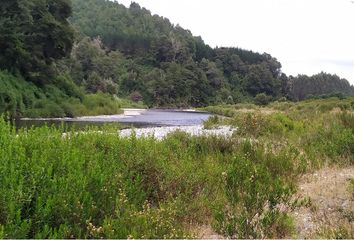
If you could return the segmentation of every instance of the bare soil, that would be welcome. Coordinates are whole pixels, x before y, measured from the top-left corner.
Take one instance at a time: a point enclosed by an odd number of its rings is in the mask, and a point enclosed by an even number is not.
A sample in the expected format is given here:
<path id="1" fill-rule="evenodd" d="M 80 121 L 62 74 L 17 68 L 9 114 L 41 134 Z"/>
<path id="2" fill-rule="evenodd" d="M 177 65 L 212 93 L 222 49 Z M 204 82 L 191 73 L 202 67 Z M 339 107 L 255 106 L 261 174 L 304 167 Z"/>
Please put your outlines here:
<path id="1" fill-rule="evenodd" d="M 353 220 L 354 208 L 354 192 L 353 185 L 350 181 L 354 178 L 354 167 L 343 168 L 333 167 L 327 167 L 313 173 L 304 175 L 301 179 L 299 183 L 298 197 L 303 198 L 309 198 L 310 202 L 309 206 L 297 209 L 292 213 L 294 217 L 299 238 L 316 238 L 321 236 L 321 232 L 331 229 L 335 231 L 341 228 L 345 228 L 354 238 L 354 224 Z"/>
<path id="2" fill-rule="evenodd" d="M 295 221 L 296 229 L 296 238 L 313 238 L 326 237 L 320 234 L 326 230 L 336 231 L 340 228 L 346 229 L 352 237 L 349 238 L 354 238 L 354 224 L 353 220 L 354 208 L 354 187 L 350 182 L 354 177 L 354 167 L 341 168 L 337 167 L 327 167 L 313 173 L 307 174 L 302 177 L 299 182 L 299 189 L 296 197 L 300 199 L 309 199 L 309 203 L 305 206 L 296 209 L 291 213 Z M 199 226 L 194 229 L 195 236 L 200 239 L 226 239 L 221 235 L 217 234 L 211 227 L 207 225 Z"/>
<path id="3" fill-rule="evenodd" d="M 196 227 L 193 231 L 195 236 L 199 239 L 225 239 L 225 237 L 221 235 L 220 235 L 214 231 L 211 227 L 212 226 L 205 225 L 204 225 Z"/>

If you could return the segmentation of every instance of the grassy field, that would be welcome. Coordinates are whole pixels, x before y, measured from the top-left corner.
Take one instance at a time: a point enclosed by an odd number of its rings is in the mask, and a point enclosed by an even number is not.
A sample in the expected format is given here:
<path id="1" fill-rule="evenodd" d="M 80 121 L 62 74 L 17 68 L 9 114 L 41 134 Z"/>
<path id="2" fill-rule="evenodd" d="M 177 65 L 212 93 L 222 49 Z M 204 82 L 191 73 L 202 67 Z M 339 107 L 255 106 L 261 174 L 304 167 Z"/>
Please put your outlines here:
<path id="1" fill-rule="evenodd" d="M 352 167 L 354 163 L 354 98 L 341 100 L 336 99 L 316 100 L 294 103 L 275 103 L 263 108 L 252 105 L 231 105 L 208 107 L 207 110 L 227 117 L 212 117 L 204 124 L 207 129 L 223 124 L 234 125 L 237 129 L 231 138 L 208 136 L 190 136 L 182 132 L 176 132 L 159 141 L 153 138 L 119 137 L 115 128 L 107 128 L 102 131 L 90 129 L 84 132 L 71 132 L 63 134 L 64 129 L 42 127 L 17 131 L 4 121 L 0 119 L 0 238 L 176 238 L 199 237 L 195 230 L 196 226 L 207 225 L 220 235 L 237 238 L 281 238 L 298 236 L 291 212 L 295 209 L 309 204 L 309 199 L 297 197 L 299 179 L 303 176 L 326 166 Z M 353 230 L 341 225 L 336 229 L 325 229 L 316 236 L 353 238 Z M 348 212 L 348 221 L 352 220 L 353 212 Z"/>

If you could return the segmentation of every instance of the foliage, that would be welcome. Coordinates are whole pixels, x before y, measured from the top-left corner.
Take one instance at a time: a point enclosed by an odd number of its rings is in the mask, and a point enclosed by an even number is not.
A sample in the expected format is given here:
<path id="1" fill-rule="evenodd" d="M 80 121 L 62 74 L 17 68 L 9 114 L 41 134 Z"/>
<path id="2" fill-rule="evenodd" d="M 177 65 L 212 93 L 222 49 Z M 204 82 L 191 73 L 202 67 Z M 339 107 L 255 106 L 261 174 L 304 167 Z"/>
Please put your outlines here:
<path id="1" fill-rule="evenodd" d="M 229 237 L 236 238 L 259 238 L 274 235 L 280 237 L 286 237 L 276 233 L 269 233 L 270 229 L 277 228 L 278 220 L 284 216 L 277 208 L 279 204 L 287 204 L 293 191 L 293 187 L 291 181 L 288 182 L 280 176 L 281 172 L 274 172 L 274 169 L 267 167 L 273 167 L 277 161 L 284 162 L 281 164 L 285 167 L 284 163 L 286 155 L 281 156 L 263 155 L 263 151 L 260 151 L 256 148 L 252 148 L 250 142 L 244 144 L 244 154 L 236 156 L 227 171 L 223 173 L 225 184 L 225 193 L 229 204 L 216 212 L 216 228 Z M 287 165 L 290 169 L 295 166 Z M 290 170 L 283 169 L 283 173 Z M 266 164 L 262 163 L 264 161 L 268 162 Z"/>
<path id="2" fill-rule="evenodd" d="M 196 106 L 202 106 L 212 103 L 243 101 L 249 95 L 254 96 L 258 93 L 265 92 L 270 95 L 277 96 L 281 93 L 281 87 L 282 81 L 280 71 L 281 66 L 279 62 L 268 54 L 261 54 L 237 48 L 217 48 L 213 49 L 206 45 L 200 37 L 195 37 L 188 31 L 179 26 L 172 25 L 168 19 L 153 14 L 133 2 L 129 8 L 114 2 L 95 0 L 73 0 L 73 14 L 71 21 L 78 31 L 91 38 L 91 43 L 88 37 L 79 38 L 71 59 L 70 73 L 73 79 L 80 84 L 85 79 L 90 79 L 89 84 L 84 85 L 93 93 L 98 89 L 91 86 L 104 86 L 108 75 L 118 90 L 119 97 L 126 97 L 138 91 L 149 106 L 173 106 L 177 107 Z M 119 55 L 118 60 L 104 60 Z M 99 87 L 101 91 L 106 92 L 105 87 Z M 103 68 L 98 66 L 109 66 Z"/>
<path id="3" fill-rule="evenodd" d="M 189 228 L 198 224 L 212 224 L 215 230 L 229 237 L 246 238 L 278 238 L 292 236 L 294 224 L 286 211 L 296 205 L 291 199 L 296 189 L 297 179 L 301 174 L 326 164 L 353 164 L 354 140 L 349 113 L 334 112 L 330 107 L 320 112 L 321 106 L 331 103 L 335 106 L 351 103 L 352 99 L 322 99 L 291 104 L 284 112 L 274 111 L 274 108 L 283 109 L 288 103 L 280 102 L 261 108 L 254 105 L 219 106 L 215 109 L 223 113 L 227 109 L 233 109 L 232 118 L 214 118 L 210 121 L 213 126 L 220 124 L 233 124 L 237 127 L 236 134 L 229 138 L 213 136 L 191 136 L 183 132 L 175 132 L 163 139 L 128 137 L 117 136 L 117 128 L 89 129 L 84 132 L 64 132 L 63 128 L 58 129 L 46 127 L 16 130 L 2 120 L 0 125 L 0 233 L 5 238 L 179 238 L 190 237 Z M 102 93 L 90 97 L 86 106 L 94 106 L 93 102 L 101 103 L 107 98 Z M 249 113 L 240 107 L 250 106 Z M 275 107 L 270 111 L 269 106 Z"/>
<path id="4" fill-rule="evenodd" d="M 347 128 L 351 129 L 354 134 L 354 116 L 353 112 L 349 113 L 348 112 L 344 112 L 340 114 L 340 119 L 345 128 Z"/>
<path id="5" fill-rule="evenodd" d="M 6 69 L 12 72 L 19 72 L 27 79 L 41 85 L 50 81 L 54 74 L 53 60 L 65 57 L 70 53 L 73 41 L 73 32 L 67 20 L 71 13 L 70 1 L 66 0 L 53 1 L 51 0 L 28 0 L 24 1 L 16 0 L 3 0 L 0 9 L 0 65 L 2 69 Z"/>
<path id="6" fill-rule="evenodd" d="M 16 131 L 1 120 L 0 125 L 0 152 L 1 156 L 0 179 L 0 223 L 3 227 L 3 233 L 5 238 L 117 238 L 172 238 L 189 236 L 185 226 L 188 222 L 203 222 L 212 217 L 213 208 L 229 200 L 220 192 L 224 187 L 222 172 L 231 171 L 235 157 L 241 155 L 246 151 L 255 151 L 266 156 L 265 149 L 261 146 L 238 144 L 232 139 L 212 137 L 193 137 L 180 133 L 175 133 L 160 141 L 150 138 L 137 139 L 134 135 L 128 138 L 117 137 L 114 129 L 107 129 L 102 132 L 92 131 L 62 133 L 63 129 L 57 129 L 45 127 Z M 259 161 L 252 163 L 260 169 L 269 168 L 273 171 L 294 172 L 284 163 L 282 168 L 273 162 L 282 160 L 288 164 L 294 159 L 274 156 L 266 157 L 267 161 Z M 265 176 L 271 182 L 264 182 L 266 185 L 279 178 L 278 174 L 270 175 L 264 171 Z M 256 161 L 255 157 L 246 161 Z M 268 224 L 273 225 L 271 218 Z M 250 190 L 244 188 L 245 193 Z"/>
<path id="7" fill-rule="evenodd" d="M 305 152 L 309 162 L 312 166 L 317 166 L 325 160 L 319 158 L 320 156 L 332 163 L 352 164 L 353 160 L 354 138 L 352 126 L 352 112 L 354 109 L 351 103 L 353 98 L 346 98 L 341 100 L 337 98 L 311 100 L 295 103 L 275 102 L 266 107 L 250 109 L 239 109 L 240 105 L 231 105 L 207 107 L 208 111 L 230 117 L 223 120 L 220 124 L 229 124 L 237 127 L 236 136 L 274 141 L 274 149 L 285 144 L 292 144 L 300 148 Z"/>
<path id="8" fill-rule="evenodd" d="M 208 119 L 203 122 L 203 125 L 204 129 L 211 129 L 218 126 L 220 124 L 220 120 L 218 116 L 217 115 L 213 115 L 208 118 Z"/>
<path id="9" fill-rule="evenodd" d="M 272 97 L 270 96 L 268 96 L 264 93 L 259 93 L 261 94 L 257 94 L 254 99 L 255 103 L 255 104 L 259 105 L 264 106 L 270 103 L 272 99 Z"/>
<path id="10" fill-rule="evenodd" d="M 281 70 L 281 65 L 277 59 L 266 53 L 259 53 L 238 48 L 210 47 L 199 37 L 193 36 L 191 32 L 178 25 L 174 25 L 166 18 L 155 15 L 133 2 L 129 8 L 113 1 L 95 0 L 72 0 L 72 8 L 70 0 L 39 0 L 6 1 L 0 7 L 0 65 L 15 75 L 32 82 L 50 99 L 49 103 L 40 102 L 33 113 L 25 104 L 20 112 L 32 112 L 30 116 L 55 116 L 74 116 L 73 110 L 69 108 L 73 100 L 66 98 L 64 106 L 58 106 L 58 91 L 52 89 L 57 88 L 70 98 L 79 98 L 82 102 L 85 94 L 96 94 L 101 92 L 122 99 L 130 99 L 133 95 L 134 101 L 142 102 L 149 107 L 199 107 L 214 104 L 254 102 L 260 105 L 266 105 L 273 99 L 284 101 L 284 97 L 294 100 L 333 96 L 344 98 L 348 95 L 353 95 L 353 87 L 345 80 L 333 75 L 322 73 L 310 77 L 303 75 L 288 78 Z M 3 103 L 2 109 L 10 108 Z M 75 28 L 75 39 L 72 28 Z M 67 20 L 70 16 L 70 26 Z"/>
<path id="11" fill-rule="evenodd" d="M 121 105 L 116 99 L 109 95 L 100 93 L 88 95 L 84 95 L 82 91 L 68 79 L 64 77 L 57 77 L 54 81 L 56 85 L 48 84 L 44 87 L 40 88 L 34 85 L 33 83 L 25 81 L 22 77 L 17 77 L 7 72 L 0 71 L 0 112 L 7 113 L 12 117 L 62 117 L 66 116 L 73 117 L 83 115 L 112 114 L 119 113 Z"/>
<path id="12" fill-rule="evenodd" d="M 20 115 L 27 108 L 33 106 L 36 100 L 38 95 L 42 95 L 41 91 L 32 84 L 27 82 L 20 77 L 16 77 L 12 75 L 7 72 L 0 71 L 0 112 L 6 112 L 13 116 Z"/>
<path id="13" fill-rule="evenodd" d="M 333 97 L 338 96 L 339 98 L 343 98 L 346 96 L 354 96 L 354 87 L 345 79 L 340 78 L 336 75 L 332 75 L 327 73 L 322 72 L 313 76 L 299 75 L 296 77 L 291 77 L 289 81 L 289 93 L 291 98 L 295 100 L 303 100 L 308 98 L 321 97 Z"/>

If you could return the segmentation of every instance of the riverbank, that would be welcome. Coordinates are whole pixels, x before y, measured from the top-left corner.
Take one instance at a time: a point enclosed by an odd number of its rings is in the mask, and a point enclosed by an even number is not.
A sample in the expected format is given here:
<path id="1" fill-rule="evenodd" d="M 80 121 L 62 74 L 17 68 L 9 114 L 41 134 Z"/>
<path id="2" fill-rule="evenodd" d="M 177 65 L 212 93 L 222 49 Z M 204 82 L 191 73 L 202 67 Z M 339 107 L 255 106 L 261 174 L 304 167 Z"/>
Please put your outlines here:
<path id="1" fill-rule="evenodd" d="M 140 115 L 147 111 L 146 109 L 144 109 L 122 108 L 123 113 L 119 114 L 105 115 L 87 116 L 83 116 L 72 118 L 67 117 L 57 118 L 22 118 L 19 120 L 28 121 L 113 121 L 118 119 L 127 118 Z"/>

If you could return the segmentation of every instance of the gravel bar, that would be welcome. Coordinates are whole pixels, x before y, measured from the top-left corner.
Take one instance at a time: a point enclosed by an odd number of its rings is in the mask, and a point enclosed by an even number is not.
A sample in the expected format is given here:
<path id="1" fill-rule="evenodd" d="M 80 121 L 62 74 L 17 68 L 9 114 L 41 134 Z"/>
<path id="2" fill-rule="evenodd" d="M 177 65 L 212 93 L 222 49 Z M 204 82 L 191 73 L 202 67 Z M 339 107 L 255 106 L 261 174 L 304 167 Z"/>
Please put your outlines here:
<path id="1" fill-rule="evenodd" d="M 170 133 L 174 132 L 178 130 L 185 132 L 192 135 L 192 136 L 207 135 L 225 136 L 227 137 L 231 136 L 236 129 L 230 126 L 222 126 L 212 129 L 204 129 L 203 125 L 196 125 L 192 126 L 176 126 L 154 127 L 145 128 L 129 129 L 125 129 L 120 131 L 120 136 L 127 137 L 131 136 L 134 131 L 137 137 L 149 137 L 153 136 L 155 138 L 160 140 Z"/>

